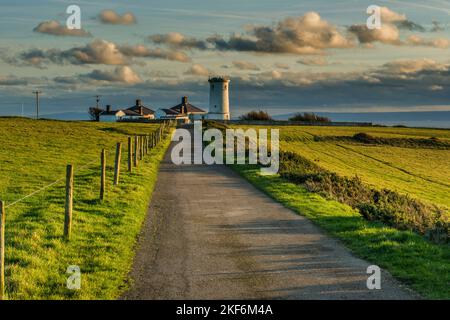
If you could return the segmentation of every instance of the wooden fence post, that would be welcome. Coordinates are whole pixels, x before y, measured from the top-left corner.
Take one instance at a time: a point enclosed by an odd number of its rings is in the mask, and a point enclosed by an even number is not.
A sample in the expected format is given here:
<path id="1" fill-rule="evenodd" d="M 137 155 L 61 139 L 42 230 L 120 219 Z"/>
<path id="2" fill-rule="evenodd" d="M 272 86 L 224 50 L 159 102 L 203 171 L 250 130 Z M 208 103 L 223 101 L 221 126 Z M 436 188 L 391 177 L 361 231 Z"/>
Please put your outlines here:
<path id="1" fill-rule="evenodd" d="M 132 148 L 132 138 L 130 137 L 128 137 L 128 171 L 131 172 L 132 170 L 132 153 L 133 155 Z"/>
<path id="2" fill-rule="evenodd" d="M 114 184 L 116 187 L 119 183 L 120 173 L 121 155 L 122 144 L 121 143 L 117 143 L 116 148 L 115 164 L 114 173 Z"/>
<path id="3" fill-rule="evenodd" d="M 73 165 L 67 165 L 66 170 L 66 190 L 65 209 L 64 232 L 64 238 L 68 240 L 70 239 L 72 223 L 73 200 L 73 188 L 74 178 Z"/>
<path id="4" fill-rule="evenodd" d="M 144 134 L 142 137 L 143 142 L 142 140 L 143 155 L 145 156 L 146 154 L 146 137 Z"/>
<path id="5" fill-rule="evenodd" d="M 143 160 L 143 136 L 139 136 L 139 159 L 142 160 Z"/>
<path id="6" fill-rule="evenodd" d="M 5 203 L 4 201 L 0 201 L 0 300 L 4 300 L 5 286 L 5 261 L 4 263 L 5 257 L 5 223 L 6 219 L 5 207 Z"/>
<path id="7" fill-rule="evenodd" d="M 149 152 L 148 139 L 148 134 L 146 134 L 145 137 L 145 146 L 146 154 L 147 156 Z"/>
<path id="8" fill-rule="evenodd" d="M 101 153 L 101 177 L 100 196 L 100 200 L 103 200 L 105 195 L 106 176 L 106 152 L 104 148 Z"/>
<path id="9" fill-rule="evenodd" d="M 138 158 L 137 154 L 138 150 L 138 139 L 136 135 L 134 138 L 134 148 L 133 163 L 134 167 L 137 167 L 138 163 Z"/>

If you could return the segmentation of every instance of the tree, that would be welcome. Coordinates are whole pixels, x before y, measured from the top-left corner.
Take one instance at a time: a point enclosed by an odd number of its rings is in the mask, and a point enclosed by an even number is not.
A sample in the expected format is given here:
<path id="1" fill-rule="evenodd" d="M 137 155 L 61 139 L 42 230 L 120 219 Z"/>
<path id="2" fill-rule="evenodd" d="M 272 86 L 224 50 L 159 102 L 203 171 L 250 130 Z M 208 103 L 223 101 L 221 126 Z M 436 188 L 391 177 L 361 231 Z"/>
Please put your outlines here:
<path id="1" fill-rule="evenodd" d="M 100 115 L 100 113 L 104 111 L 103 109 L 96 107 L 91 107 L 88 112 L 91 120 L 94 121 L 99 121 Z"/>
<path id="2" fill-rule="evenodd" d="M 309 113 L 305 112 L 306 113 L 298 113 L 293 116 L 294 117 L 289 118 L 290 121 L 294 121 L 311 122 L 319 122 L 328 123 L 332 121 L 329 118 L 320 116 L 313 113 Z"/>
<path id="3" fill-rule="evenodd" d="M 240 116 L 239 119 L 242 120 L 247 121 L 251 120 L 262 121 L 270 121 L 274 120 L 272 118 L 267 112 L 263 111 L 259 110 L 261 111 L 251 111 L 246 114 Z"/>

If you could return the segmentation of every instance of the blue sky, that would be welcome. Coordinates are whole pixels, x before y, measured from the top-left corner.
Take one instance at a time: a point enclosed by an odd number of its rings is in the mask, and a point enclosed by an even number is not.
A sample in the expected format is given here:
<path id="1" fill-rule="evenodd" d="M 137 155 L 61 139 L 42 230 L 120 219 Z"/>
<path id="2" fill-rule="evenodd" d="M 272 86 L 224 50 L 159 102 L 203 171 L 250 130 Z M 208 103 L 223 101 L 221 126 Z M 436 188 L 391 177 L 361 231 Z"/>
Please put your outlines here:
<path id="1" fill-rule="evenodd" d="M 232 113 L 237 114 L 253 109 L 263 109 L 275 114 L 299 111 L 415 111 L 450 110 L 450 1 L 439 0 L 431 1 L 277 1 L 273 0 L 243 1 L 94 1 L 2 1 L 0 13 L 0 114 L 19 114 L 23 102 L 25 115 L 33 110 L 33 89 L 43 90 L 42 101 L 43 113 L 83 112 L 95 102 L 93 95 L 102 94 L 102 105 L 107 103 L 119 108 L 129 105 L 138 97 L 154 109 L 175 105 L 182 95 L 189 95 L 192 102 L 206 109 L 208 100 L 208 75 L 227 75 L 232 79 L 231 92 Z M 81 7 L 82 29 L 91 36 L 74 36 L 57 28 L 58 23 L 65 29 L 66 7 L 72 3 Z M 363 29 L 367 18 L 366 9 L 371 3 L 384 7 L 382 29 L 376 34 Z M 107 23 L 99 16 L 103 10 L 110 10 L 118 15 L 117 21 Z M 134 18 L 133 23 L 120 23 L 120 17 L 128 11 Z"/>

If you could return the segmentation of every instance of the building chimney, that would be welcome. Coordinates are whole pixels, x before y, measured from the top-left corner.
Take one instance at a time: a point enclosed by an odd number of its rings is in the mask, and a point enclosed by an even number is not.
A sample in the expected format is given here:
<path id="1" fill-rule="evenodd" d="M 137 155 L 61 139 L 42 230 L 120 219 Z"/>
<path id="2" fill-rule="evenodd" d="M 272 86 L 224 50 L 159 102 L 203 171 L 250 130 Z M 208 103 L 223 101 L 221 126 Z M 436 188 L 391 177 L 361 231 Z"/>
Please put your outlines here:
<path id="1" fill-rule="evenodd" d="M 144 114 L 143 110 L 143 106 L 139 105 L 138 107 L 138 111 L 141 116 L 145 115 Z"/>
<path id="2" fill-rule="evenodd" d="M 111 111 L 111 105 L 107 105 L 106 107 L 106 111 L 109 112 Z"/>
<path id="3" fill-rule="evenodd" d="M 185 97 L 182 97 L 182 105 L 187 105 L 188 101 L 188 97 L 187 96 L 183 96 Z"/>
<path id="4" fill-rule="evenodd" d="M 141 101 L 142 100 L 138 99 L 136 101 L 136 106 L 141 106 Z"/>

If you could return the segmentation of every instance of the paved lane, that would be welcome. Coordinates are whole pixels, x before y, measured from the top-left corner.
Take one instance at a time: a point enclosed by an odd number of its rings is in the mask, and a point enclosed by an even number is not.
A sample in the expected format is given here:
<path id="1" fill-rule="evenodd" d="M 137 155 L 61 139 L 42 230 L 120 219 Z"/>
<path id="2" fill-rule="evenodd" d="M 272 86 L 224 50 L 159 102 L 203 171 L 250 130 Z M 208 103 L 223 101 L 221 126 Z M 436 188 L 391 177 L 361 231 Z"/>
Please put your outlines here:
<path id="1" fill-rule="evenodd" d="M 256 189 L 226 166 L 187 165 L 179 166 L 171 164 L 168 153 L 162 165 L 155 191 L 142 232 L 131 276 L 133 283 L 132 288 L 121 298 L 126 299 L 293 299 L 408 299 L 414 297 L 386 273 L 382 274 L 382 290 L 367 290 L 366 285 L 366 268 L 370 263 L 354 257 L 342 244 L 326 235 L 308 220 L 283 207 Z"/>

